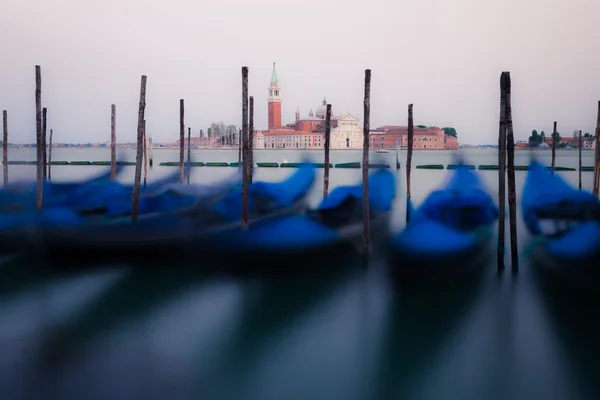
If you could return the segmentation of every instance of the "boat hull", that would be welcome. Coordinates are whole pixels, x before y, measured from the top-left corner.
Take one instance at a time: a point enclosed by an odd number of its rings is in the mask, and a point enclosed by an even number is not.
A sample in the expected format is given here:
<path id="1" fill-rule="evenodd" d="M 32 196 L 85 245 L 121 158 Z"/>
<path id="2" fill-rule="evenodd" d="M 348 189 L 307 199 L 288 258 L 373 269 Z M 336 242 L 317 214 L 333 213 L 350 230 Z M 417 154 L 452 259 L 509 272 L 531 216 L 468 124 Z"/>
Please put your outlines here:
<path id="1" fill-rule="evenodd" d="M 493 243 L 491 231 L 487 228 L 483 228 L 469 232 L 459 232 L 430 221 L 425 221 L 416 223 L 392 239 L 388 253 L 388 260 L 392 276 L 401 280 L 443 280 L 461 278 L 481 272 L 492 254 Z"/>

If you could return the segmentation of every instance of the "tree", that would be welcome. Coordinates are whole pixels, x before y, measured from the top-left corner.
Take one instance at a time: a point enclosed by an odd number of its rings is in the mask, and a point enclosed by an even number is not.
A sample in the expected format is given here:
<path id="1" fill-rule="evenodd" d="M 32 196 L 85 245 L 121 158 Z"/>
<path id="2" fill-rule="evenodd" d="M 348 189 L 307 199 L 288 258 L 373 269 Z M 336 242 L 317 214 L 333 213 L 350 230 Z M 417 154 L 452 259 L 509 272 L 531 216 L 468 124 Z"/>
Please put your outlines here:
<path id="1" fill-rule="evenodd" d="M 557 131 L 555 135 L 556 135 L 555 137 L 556 143 L 560 143 L 560 142 L 562 138 L 559 132 Z"/>
<path id="2" fill-rule="evenodd" d="M 417 125 L 417 128 L 427 128 L 427 126 L 425 125 Z"/>
<path id="3" fill-rule="evenodd" d="M 457 133 L 455 129 L 456 128 L 450 127 L 444 127 L 443 129 L 446 135 L 453 136 L 453 137 L 457 137 Z"/>
<path id="4" fill-rule="evenodd" d="M 234 125 L 228 125 L 225 130 L 227 138 L 227 144 L 232 145 L 237 144 L 236 139 L 237 134 L 238 130 L 236 126 Z"/>
<path id="5" fill-rule="evenodd" d="M 585 138 L 589 138 L 593 136 L 588 132 L 587 132 L 582 136 Z"/>
<path id="6" fill-rule="evenodd" d="M 546 138 L 545 133 L 546 132 L 542 131 L 540 133 L 540 143 L 544 143 L 546 142 Z"/>
<path id="7" fill-rule="evenodd" d="M 539 136 L 537 130 L 534 129 L 532 132 L 531 136 L 529 138 L 529 147 L 532 148 L 538 148 L 541 142 L 541 136 Z"/>

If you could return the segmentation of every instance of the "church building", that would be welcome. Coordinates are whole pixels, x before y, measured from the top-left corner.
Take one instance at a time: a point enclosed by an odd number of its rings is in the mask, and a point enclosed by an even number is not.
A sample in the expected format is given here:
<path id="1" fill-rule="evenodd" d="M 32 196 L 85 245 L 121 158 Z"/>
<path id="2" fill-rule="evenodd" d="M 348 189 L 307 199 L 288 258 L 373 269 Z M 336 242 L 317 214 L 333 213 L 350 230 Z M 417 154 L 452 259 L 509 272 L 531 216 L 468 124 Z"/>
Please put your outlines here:
<path id="1" fill-rule="evenodd" d="M 281 91 L 274 63 L 270 83 L 268 89 L 268 130 L 261 131 L 255 130 L 253 136 L 253 148 L 258 149 L 322 149 L 324 144 L 327 103 L 325 98 L 314 113 L 311 108 L 307 117 L 302 118 L 299 109 L 296 110 L 295 122 L 282 125 L 282 102 Z M 363 143 L 363 129 L 359 117 L 351 114 L 344 114 L 331 117 L 330 149 L 362 149 Z M 414 148 L 426 150 L 443 149 L 458 149 L 456 138 L 445 135 L 442 129 L 434 127 L 423 129 L 415 128 Z M 405 148 L 407 141 L 407 127 L 395 126 L 383 126 L 370 131 L 370 146 L 375 149 L 396 148 L 397 143 Z"/>

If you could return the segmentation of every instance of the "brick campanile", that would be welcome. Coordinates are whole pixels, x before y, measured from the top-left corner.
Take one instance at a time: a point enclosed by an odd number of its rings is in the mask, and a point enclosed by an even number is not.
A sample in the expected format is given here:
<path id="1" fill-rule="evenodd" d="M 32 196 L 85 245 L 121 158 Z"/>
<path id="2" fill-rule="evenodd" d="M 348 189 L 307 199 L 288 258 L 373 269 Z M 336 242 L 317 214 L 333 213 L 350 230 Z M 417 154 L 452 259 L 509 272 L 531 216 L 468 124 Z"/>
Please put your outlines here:
<path id="1" fill-rule="evenodd" d="M 281 103 L 280 90 L 277 77 L 274 62 L 273 69 L 271 79 L 268 91 L 268 129 L 278 128 L 282 126 L 281 123 Z"/>

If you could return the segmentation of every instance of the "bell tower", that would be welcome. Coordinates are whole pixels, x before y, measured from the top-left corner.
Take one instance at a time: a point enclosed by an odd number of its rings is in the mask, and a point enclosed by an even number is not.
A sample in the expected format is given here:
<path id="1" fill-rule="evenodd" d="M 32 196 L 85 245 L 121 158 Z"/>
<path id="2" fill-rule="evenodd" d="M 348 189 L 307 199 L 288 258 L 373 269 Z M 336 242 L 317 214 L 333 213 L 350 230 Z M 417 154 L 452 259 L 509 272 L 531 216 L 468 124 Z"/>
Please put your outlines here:
<path id="1" fill-rule="evenodd" d="M 273 63 L 273 67 L 271 79 L 270 84 L 268 90 L 268 130 L 275 128 L 281 127 L 281 103 L 280 90 L 276 73 L 275 67 L 275 63 Z"/>

